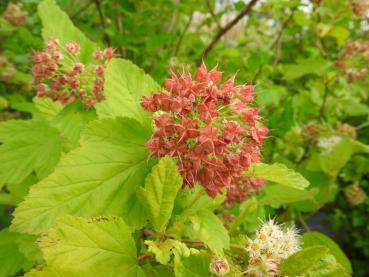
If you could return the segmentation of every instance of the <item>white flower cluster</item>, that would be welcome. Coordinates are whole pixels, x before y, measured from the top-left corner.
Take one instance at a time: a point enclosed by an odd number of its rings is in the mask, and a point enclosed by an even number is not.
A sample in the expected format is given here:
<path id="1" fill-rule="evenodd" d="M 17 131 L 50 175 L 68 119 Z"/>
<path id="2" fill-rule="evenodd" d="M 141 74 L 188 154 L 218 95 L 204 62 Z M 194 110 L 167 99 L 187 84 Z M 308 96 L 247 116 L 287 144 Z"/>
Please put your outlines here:
<path id="1" fill-rule="evenodd" d="M 342 137 L 338 136 L 332 136 L 328 137 L 325 137 L 319 138 L 318 145 L 323 151 L 322 153 L 325 155 L 330 153 L 334 148 L 342 139 Z"/>
<path id="2" fill-rule="evenodd" d="M 254 240 L 249 239 L 249 241 L 246 249 L 249 254 L 249 264 L 247 272 L 247 276 L 276 276 L 278 273 L 278 266 L 282 260 L 287 258 L 291 255 L 300 250 L 300 245 L 299 236 L 296 227 L 290 227 L 285 230 L 279 225 L 275 223 L 273 219 L 271 219 L 263 224 L 260 229 L 256 232 L 256 236 Z"/>

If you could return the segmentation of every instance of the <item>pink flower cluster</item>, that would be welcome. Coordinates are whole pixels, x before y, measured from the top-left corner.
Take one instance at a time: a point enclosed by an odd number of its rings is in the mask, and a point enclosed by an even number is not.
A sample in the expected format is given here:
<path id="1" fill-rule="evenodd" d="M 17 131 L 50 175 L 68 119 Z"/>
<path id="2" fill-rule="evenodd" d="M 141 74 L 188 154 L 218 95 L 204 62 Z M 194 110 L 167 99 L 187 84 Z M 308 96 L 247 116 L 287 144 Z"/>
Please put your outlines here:
<path id="1" fill-rule="evenodd" d="M 115 56 L 113 48 L 107 48 L 103 51 L 98 49 L 94 51 L 92 62 L 87 65 L 83 64 L 79 59 L 80 49 L 80 45 L 74 41 L 62 46 L 57 38 L 51 38 L 42 52 L 36 51 L 31 59 L 35 63 L 32 69 L 33 83 L 39 97 L 49 97 L 55 101 L 59 101 L 65 105 L 74 101 L 79 97 L 87 109 L 104 99 L 103 91 L 104 87 L 104 71 L 111 59 Z"/>
<path id="2" fill-rule="evenodd" d="M 227 202 L 241 201 L 263 185 L 263 181 L 241 175 L 253 163 L 260 162 L 260 147 L 268 132 L 267 128 L 260 124 L 259 109 L 250 105 L 255 96 L 252 85 L 234 86 L 234 76 L 220 85 L 222 74 L 214 68 L 208 72 L 204 63 L 194 74 L 194 81 L 190 75 L 173 76 L 165 81 L 166 92 L 162 92 L 143 97 L 141 104 L 143 108 L 151 112 L 160 111 L 155 118 L 156 129 L 152 137 L 147 143 L 151 156 L 161 157 L 168 155 L 178 158 L 179 162 L 178 166 L 184 180 L 184 186 L 193 187 L 197 180 L 212 198 L 219 193 L 227 195 Z"/>

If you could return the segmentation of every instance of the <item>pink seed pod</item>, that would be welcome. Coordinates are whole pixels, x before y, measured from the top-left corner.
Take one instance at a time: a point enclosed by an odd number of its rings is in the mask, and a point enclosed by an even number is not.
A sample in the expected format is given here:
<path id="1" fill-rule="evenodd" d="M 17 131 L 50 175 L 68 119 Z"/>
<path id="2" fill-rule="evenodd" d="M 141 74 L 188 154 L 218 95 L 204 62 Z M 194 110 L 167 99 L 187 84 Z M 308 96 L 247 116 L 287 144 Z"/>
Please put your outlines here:
<path id="1" fill-rule="evenodd" d="M 68 43 L 66 46 L 67 51 L 69 51 L 69 52 L 74 54 L 79 53 L 80 49 L 80 48 L 79 44 L 75 42 L 70 42 L 72 43 Z"/>
<path id="2" fill-rule="evenodd" d="M 63 56 L 61 52 L 57 51 L 56 51 L 52 53 L 52 57 L 56 62 L 57 60 L 57 62 L 62 60 L 63 58 Z"/>
<path id="3" fill-rule="evenodd" d="M 96 49 L 94 52 L 94 57 L 99 60 L 102 60 L 104 57 L 104 52 L 99 49 Z"/>
<path id="4" fill-rule="evenodd" d="M 51 52 L 56 51 L 59 45 L 59 39 L 54 37 L 51 37 L 47 43 L 47 45 L 45 49 L 46 51 L 50 53 Z"/>
<path id="5" fill-rule="evenodd" d="M 104 51 L 104 58 L 108 60 L 109 60 L 115 57 L 115 50 L 111 47 L 107 48 Z"/>
<path id="6" fill-rule="evenodd" d="M 101 65 L 97 66 L 96 65 L 95 72 L 98 76 L 99 75 L 103 75 L 105 70 L 105 67 Z"/>
<path id="7" fill-rule="evenodd" d="M 229 264 L 225 258 L 221 258 L 213 257 L 209 266 L 210 272 L 217 276 L 223 276 L 227 274 L 230 270 Z"/>
<path id="8" fill-rule="evenodd" d="M 85 68 L 84 64 L 80 63 L 76 63 L 73 68 L 72 71 L 73 71 L 78 74 L 82 73 L 83 72 Z"/>
<path id="9" fill-rule="evenodd" d="M 80 81 L 76 79 L 73 79 L 69 81 L 69 83 L 71 87 L 71 88 L 76 89 L 80 88 Z"/>

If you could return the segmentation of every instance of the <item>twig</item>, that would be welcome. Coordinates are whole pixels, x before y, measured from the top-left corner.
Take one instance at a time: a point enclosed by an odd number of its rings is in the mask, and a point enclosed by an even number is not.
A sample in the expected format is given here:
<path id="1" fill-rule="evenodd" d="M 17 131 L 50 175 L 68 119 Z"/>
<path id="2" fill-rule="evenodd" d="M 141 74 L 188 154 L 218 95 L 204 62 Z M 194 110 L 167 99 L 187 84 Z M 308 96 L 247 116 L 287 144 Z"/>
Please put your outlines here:
<path id="1" fill-rule="evenodd" d="M 206 0 L 206 2 L 209 12 L 211 16 L 215 22 L 219 30 L 223 29 L 222 28 L 222 27 L 215 14 L 212 6 L 210 2 L 210 0 Z"/>
<path id="2" fill-rule="evenodd" d="M 249 14 L 253 7 L 257 2 L 259 0 L 251 0 L 237 16 L 224 27 L 220 30 L 218 32 L 216 35 L 210 43 L 205 49 L 202 54 L 201 58 L 199 60 L 199 64 L 204 59 L 213 48 L 217 42 L 221 39 L 221 37 L 225 34 L 235 25 L 245 16 Z"/>
<path id="3" fill-rule="evenodd" d="M 139 263 L 145 260 L 153 257 L 153 255 L 149 254 L 143 254 L 145 255 L 141 255 L 137 257 L 137 260 Z"/>
<path id="4" fill-rule="evenodd" d="M 319 116 L 320 120 L 323 120 L 324 118 L 324 117 L 326 106 L 328 95 L 328 88 L 326 80 L 324 83 L 324 90 L 323 101 L 320 109 Z"/>
<path id="5" fill-rule="evenodd" d="M 192 22 L 193 17 L 193 13 L 191 13 L 190 17 L 184 29 L 179 38 L 175 48 L 174 55 L 175 57 L 179 51 L 182 44 L 183 39 L 189 28 Z"/>
<path id="6" fill-rule="evenodd" d="M 356 130 L 358 130 L 369 126 L 369 122 L 365 122 L 367 123 L 364 123 L 360 125 L 359 124 L 356 128 L 355 126 Z"/>
<path id="7" fill-rule="evenodd" d="M 300 222 L 304 227 L 307 232 L 310 232 L 311 230 L 307 223 L 306 222 L 304 218 L 300 217 L 298 219 Z"/>
<path id="8" fill-rule="evenodd" d="M 278 34 L 278 35 L 272 44 L 271 43 L 270 49 L 274 48 L 276 45 L 275 58 L 273 64 L 274 67 L 278 62 L 279 60 L 279 55 L 281 43 L 282 36 L 287 26 L 291 20 L 293 16 L 295 10 L 293 9 L 291 12 L 291 13 L 287 19 L 282 23 L 281 29 Z"/>
<path id="9" fill-rule="evenodd" d="M 179 0 L 175 0 L 174 3 L 175 7 L 171 18 L 169 24 L 167 28 L 167 32 L 170 33 L 171 33 L 173 29 L 177 19 L 177 15 L 178 9 Z"/>
<path id="10" fill-rule="evenodd" d="M 101 3 L 100 0 L 93 0 L 98 11 L 100 19 L 100 21 L 104 31 L 103 32 L 104 38 L 107 44 L 110 45 L 111 45 L 111 40 L 109 36 L 105 31 L 107 26 L 106 17 L 101 7 Z"/>
<path id="11" fill-rule="evenodd" d="M 121 38 L 123 35 L 123 27 L 122 14 L 120 10 L 119 0 L 115 2 L 116 11 L 115 13 L 116 21 L 115 21 L 117 30 L 118 32 L 118 34 Z M 122 57 L 125 58 L 126 56 L 126 52 L 124 47 L 122 46 L 124 45 L 119 45 L 119 51 Z"/>
<path id="12" fill-rule="evenodd" d="M 79 15 L 87 9 L 93 2 L 94 1 L 88 1 L 85 5 L 81 7 L 78 11 L 71 16 L 71 19 L 73 19 Z"/>

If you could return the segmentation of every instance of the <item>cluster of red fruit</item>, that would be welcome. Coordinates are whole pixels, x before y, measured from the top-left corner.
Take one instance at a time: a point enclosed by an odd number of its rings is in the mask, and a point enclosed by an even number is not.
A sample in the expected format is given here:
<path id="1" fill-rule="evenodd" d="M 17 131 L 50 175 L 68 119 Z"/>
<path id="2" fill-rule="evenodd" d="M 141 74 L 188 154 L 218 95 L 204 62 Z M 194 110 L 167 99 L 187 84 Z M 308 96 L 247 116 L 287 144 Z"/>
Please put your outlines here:
<path id="1" fill-rule="evenodd" d="M 259 123 L 260 117 L 258 108 L 249 106 L 255 96 L 252 85 L 246 85 L 234 86 L 234 76 L 219 86 L 223 74 L 214 68 L 208 72 L 204 64 L 200 68 L 195 72 L 194 81 L 190 75 L 173 76 L 165 81 L 166 92 L 155 93 L 142 99 L 141 104 L 145 109 L 151 112 L 159 112 L 155 119 L 156 129 L 152 137 L 147 143 L 151 156 L 161 157 L 168 155 L 178 158 L 178 166 L 184 181 L 184 186 L 194 187 L 196 180 L 202 185 L 210 196 L 214 197 L 219 193 L 226 194 L 228 203 L 242 200 L 262 186 L 264 181 L 241 175 L 253 163 L 260 162 L 260 147 L 269 130 Z"/>
<path id="2" fill-rule="evenodd" d="M 348 43 L 346 47 L 345 52 L 340 55 L 340 60 L 335 62 L 336 66 L 342 69 L 344 73 L 347 76 L 349 84 L 353 82 L 353 81 L 362 79 L 366 77 L 368 73 L 367 66 L 368 61 L 369 63 L 369 41 L 362 42 L 354 41 Z"/>
<path id="3" fill-rule="evenodd" d="M 48 42 L 43 52 L 36 51 L 31 59 L 35 64 L 32 69 L 33 83 L 39 97 L 49 97 L 54 101 L 59 101 L 65 105 L 74 101 L 79 97 L 86 108 L 90 107 L 104 99 L 103 91 L 104 87 L 104 71 L 110 60 L 115 56 L 113 48 L 107 48 L 103 51 L 98 49 L 94 51 L 93 63 L 86 65 L 80 62 L 79 56 L 80 52 L 80 48 L 79 44 L 72 42 L 62 46 L 57 38 L 51 38 Z"/>

